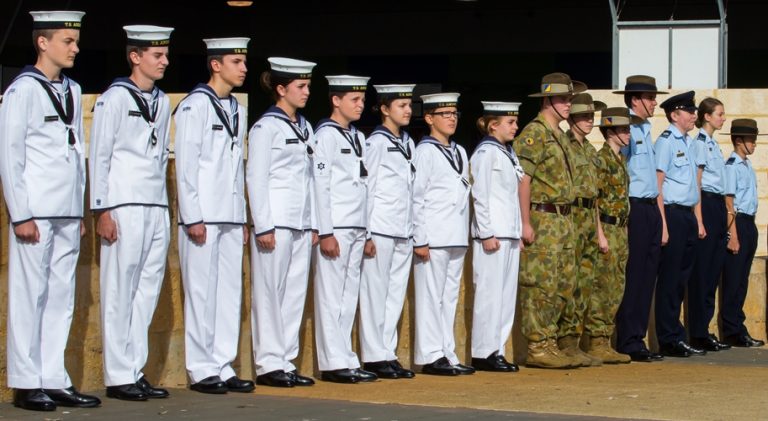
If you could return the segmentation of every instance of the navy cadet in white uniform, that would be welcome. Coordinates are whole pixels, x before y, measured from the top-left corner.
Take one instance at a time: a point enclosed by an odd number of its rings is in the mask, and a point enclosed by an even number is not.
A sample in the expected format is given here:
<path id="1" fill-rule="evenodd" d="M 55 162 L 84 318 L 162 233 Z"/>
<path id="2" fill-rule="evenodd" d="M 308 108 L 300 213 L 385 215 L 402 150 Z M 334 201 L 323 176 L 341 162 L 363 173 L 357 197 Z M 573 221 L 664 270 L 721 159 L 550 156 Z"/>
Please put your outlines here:
<path id="1" fill-rule="evenodd" d="M 292 361 L 299 354 L 299 330 L 304 311 L 312 246 L 317 240 L 314 223 L 314 187 L 312 177 L 314 135 L 312 127 L 297 111 L 305 106 L 309 97 L 311 73 L 315 63 L 279 57 L 268 58 L 272 70 L 261 74 L 261 87 L 271 94 L 276 103 L 250 129 L 246 180 L 254 228 L 252 238 L 251 253 L 252 303 L 251 307 L 253 348 L 258 384 L 280 387 L 307 386 L 314 384 L 312 379 L 298 374 Z"/>
<path id="2" fill-rule="evenodd" d="M 655 294 L 655 310 L 656 332 L 661 354 L 674 357 L 687 357 L 691 355 L 704 355 L 706 351 L 692 347 L 686 341 L 686 332 L 679 319 L 686 285 L 692 271 L 698 231 L 698 225 L 692 209 L 699 201 L 699 192 L 697 180 L 697 168 L 704 165 L 703 159 L 692 138 L 688 134 L 694 127 L 697 109 L 694 102 L 694 92 L 690 91 L 667 98 L 660 106 L 664 109 L 670 125 L 655 142 L 656 164 L 658 188 L 663 198 L 663 205 L 659 205 L 662 216 L 662 247 L 661 260 Z"/>
<path id="3" fill-rule="evenodd" d="M 468 242 L 470 186 L 467 155 L 463 147 L 450 140 L 456 129 L 459 113 L 457 109 L 458 93 L 440 93 L 422 96 L 425 122 L 430 126 L 430 134 L 422 139 L 416 148 L 414 165 L 416 170 L 413 211 L 414 236 L 415 328 L 414 363 L 423 366 L 421 373 L 439 375 L 473 374 L 475 369 L 459 363 L 455 350 L 454 323 L 461 279 Z"/>
<path id="4" fill-rule="evenodd" d="M 85 163 L 81 105 L 81 87 L 61 73 L 62 69 L 73 67 L 78 48 L 81 20 L 84 12 L 74 11 L 30 12 L 33 18 L 33 40 L 37 55 L 36 64 L 25 67 L 6 90 L 0 110 L 0 173 L 6 205 L 10 216 L 9 236 L 7 386 L 14 389 L 13 405 L 29 410 L 52 411 L 58 406 L 97 407 L 101 402 L 95 397 L 80 394 L 73 386 L 64 364 L 64 356 L 74 308 L 75 276 L 81 237 L 85 231 L 82 221 L 85 183 Z"/>
<path id="5" fill-rule="evenodd" d="M 723 341 L 731 346 L 742 347 L 759 347 L 766 345 L 764 341 L 751 337 L 745 325 L 746 318 L 743 308 L 747 294 L 751 267 L 757 246 L 758 234 L 755 219 L 758 206 L 757 183 L 753 166 L 748 156 L 754 154 L 757 136 L 766 136 L 759 133 L 756 121 L 752 119 L 735 119 L 732 123 L 730 133 L 724 133 L 730 136 L 735 150 L 726 162 L 726 200 L 729 237 L 727 246 L 728 252 L 725 263 L 721 292 L 722 300 L 720 311 L 722 326 Z"/>
<path id="6" fill-rule="evenodd" d="M 101 255 L 100 276 L 104 371 L 108 397 L 137 401 L 168 396 L 168 391 L 152 387 L 142 372 L 148 356 L 148 332 L 163 282 L 170 235 L 166 174 L 169 150 L 170 107 L 168 98 L 154 83 L 163 78 L 168 62 L 168 46 L 172 28 L 143 25 L 126 26 L 130 76 L 116 79 L 96 101 L 91 132 L 89 169 L 91 210 L 97 215 L 97 233 L 101 238 Z"/>
<path id="7" fill-rule="evenodd" d="M 246 110 L 231 93 L 233 89 L 243 86 L 247 72 L 246 61 L 248 38 L 205 39 L 210 78 L 207 84 L 198 84 L 176 109 L 175 159 L 179 209 L 179 228 L 178 237 L 181 269 L 184 287 L 185 347 L 186 366 L 193 390 L 205 393 L 250 392 L 255 388 L 252 381 L 239 379 L 231 365 L 237 355 L 240 323 L 243 247 L 248 238 L 244 189 L 244 172 L 243 153 L 247 119 Z"/>
<path id="8" fill-rule="evenodd" d="M 715 335 L 709 332 L 709 325 L 714 315 L 717 284 L 720 279 L 726 255 L 727 238 L 725 192 L 726 181 L 725 172 L 725 160 L 717 141 L 713 138 L 714 132 L 721 129 L 726 119 L 723 103 L 715 98 L 706 98 L 698 105 L 696 125 L 700 130 L 694 142 L 704 156 L 705 167 L 699 169 L 700 202 L 694 209 L 699 228 L 699 238 L 696 242 L 694 267 L 688 285 L 688 327 L 691 346 L 709 351 L 718 351 L 731 348 L 727 344 L 720 342 Z"/>
<path id="9" fill-rule="evenodd" d="M 478 370 L 505 372 L 517 372 L 519 367 L 505 359 L 505 345 L 511 333 L 516 306 L 522 222 L 518 197 L 518 185 L 525 173 L 511 145 L 518 128 L 517 122 L 519 102 L 482 102 L 484 111 L 477 123 L 478 129 L 485 135 L 477 146 L 470 160 L 470 169 L 472 177 L 472 195 L 474 207 L 471 230 L 472 235 L 474 298 L 472 334 L 472 366 Z"/>
<path id="10" fill-rule="evenodd" d="M 315 265 L 314 290 L 315 336 L 319 369 L 323 380 L 341 383 L 355 383 L 361 381 L 373 381 L 378 378 L 375 374 L 359 369 L 360 363 L 352 348 L 351 337 L 359 296 L 361 266 L 366 237 L 367 216 L 366 195 L 367 170 L 364 163 L 363 146 L 366 138 L 350 123 L 359 120 L 364 108 L 365 94 L 368 77 L 342 75 L 328 77 L 332 113 L 329 119 L 322 120 L 318 123 L 315 136 L 314 181 L 317 209 L 317 224 L 320 241 L 314 256 Z"/>
<path id="11" fill-rule="evenodd" d="M 412 236 L 412 224 L 413 184 L 415 176 L 415 168 L 412 162 L 415 144 L 403 127 L 409 125 L 412 114 L 412 94 L 415 84 L 400 85 L 374 85 L 378 99 L 376 110 L 381 114 L 382 124 L 376 127 L 366 141 L 365 150 L 365 161 L 368 172 L 367 195 L 368 238 L 365 246 L 360 293 L 360 337 L 363 368 L 374 373 L 380 378 L 414 378 L 413 371 L 403 368 L 396 354 L 398 339 L 397 327 L 403 308 L 410 272 L 413 251 Z"/>

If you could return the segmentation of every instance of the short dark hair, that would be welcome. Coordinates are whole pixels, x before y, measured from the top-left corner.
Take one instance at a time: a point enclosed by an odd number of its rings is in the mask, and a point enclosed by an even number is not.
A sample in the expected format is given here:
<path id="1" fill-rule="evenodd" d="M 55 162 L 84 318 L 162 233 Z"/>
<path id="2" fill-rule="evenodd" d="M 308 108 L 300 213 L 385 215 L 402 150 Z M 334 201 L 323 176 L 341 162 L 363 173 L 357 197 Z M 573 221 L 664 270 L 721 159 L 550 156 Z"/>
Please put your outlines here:
<path id="1" fill-rule="evenodd" d="M 209 72 L 209 76 L 213 76 L 213 70 L 210 62 L 214 60 L 220 62 L 218 63 L 223 63 L 223 55 L 209 55 L 206 60 L 208 72 Z"/>
<path id="2" fill-rule="evenodd" d="M 632 99 L 636 97 L 640 99 L 642 99 L 642 92 L 629 92 L 624 94 L 624 102 L 627 107 L 627 108 L 632 109 Z"/>
<path id="3" fill-rule="evenodd" d="M 148 51 L 149 47 L 145 46 L 143 47 L 128 45 L 126 48 L 126 58 L 130 68 L 132 69 L 133 68 L 133 64 L 130 59 L 130 55 L 131 53 L 135 52 L 141 56 L 144 52 Z"/>
<path id="4" fill-rule="evenodd" d="M 39 47 L 37 41 L 39 37 L 43 37 L 47 39 L 47 40 L 51 40 L 56 29 L 36 29 L 32 31 L 32 40 L 36 53 L 39 54 L 40 52 Z"/>

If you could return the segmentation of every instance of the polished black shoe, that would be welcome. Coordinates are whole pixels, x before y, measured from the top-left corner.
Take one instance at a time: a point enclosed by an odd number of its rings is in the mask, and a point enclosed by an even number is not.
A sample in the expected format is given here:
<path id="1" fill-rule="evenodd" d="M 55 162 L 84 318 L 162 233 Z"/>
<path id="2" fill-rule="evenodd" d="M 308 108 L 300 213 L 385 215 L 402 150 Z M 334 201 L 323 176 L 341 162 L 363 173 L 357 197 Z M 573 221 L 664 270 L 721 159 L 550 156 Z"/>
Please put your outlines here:
<path id="1" fill-rule="evenodd" d="M 255 384 L 275 387 L 288 387 L 286 388 L 294 387 L 296 384 L 290 375 L 282 370 L 277 370 L 257 376 Z"/>
<path id="2" fill-rule="evenodd" d="M 375 362 L 367 362 L 363 363 L 363 370 L 373 373 L 380 378 L 387 379 L 396 379 L 400 377 L 395 367 L 388 361 L 379 361 Z"/>
<path id="3" fill-rule="evenodd" d="M 460 374 L 456 366 L 451 364 L 446 357 L 442 357 L 437 360 L 431 363 L 422 366 L 422 374 L 438 375 L 455 376 Z"/>
<path id="4" fill-rule="evenodd" d="M 683 340 L 682 345 L 687 348 L 688 352 L 693 356 L 703 356 L 707 354 L 707 351 L 703 349 L 696 347 L 692 346 L 684 341 Z"/>
<path id="5" fill-rule="evenodd" d="M 294 370 L 286 373 L 291 379 L 294 382 L 295 386 L 311 386 L 315 384 L 314 380 L 308 377 L 298 374 L 296 370 Z"/>
<path id="6" fill-rule="evenodd" d="M 650 350 L 645 349 L 641 349 L 641 350 L 628 353 L 632 361 L 637 362 L 651 362 L 653 361 Z"/>
<path id="7" fill-rule="evenodd" d="M 475 369 L 473 367 L 467 366 L 459 363 L 452 366 L 456 369 L 460 375 L 470 375 L 475 373 Z"/>
<path id="8" fill-rule="evenodd" d="M 686 358 L 691 356 L 690 347 L 683 341 L 679 341 L 675 343 L 660 344 L 660 353 L 665 356 L 673 357 Z"/>
<path id="9" fill-rule="evenodd" d="M 363 369 L 358 368 L 354 369 L 353 370 L 358 377 L 360 382 L 373 382 L 377 380 L 378 380 L 378 376 L 374 373 Z"/>
<path id="10" fill-rule="evenodd" d="M 748 334 L 741 335 L 732 335 L 725 338 L 724 342 L 735 347 L 761 347 L 765 345 L 764 341 L 753 338 Z"/>
<path id="11" fill-rule="evenodd" d="M 148 398 L 147 394 L 134 383 L 128 384 L 114 386 L 107 386 L 106 391 L 106 396 L 112 398 L 129 401 L 146 401 Z"/>
<path id="12" fill-rule="evenodd" d="M 70 386 L 69 388 L 61 389 L 43 389 L 43 392 L 58 406 L 85 408 L 91 408 L 100 406 L 101 402 L 100 399 L 94 396 L 82 394 L 76 390 L 74 386 Z"/>
<path id="13" fill-rule="evenodd" d="M 41 389 L 14 389 L 13 405 L 23 409 L 39 411 L 55 411 L 57 407 L 55 402 Z"/>
<path id="14" fill-rule="evenodd" d="M 504 357 L 495 352 L 485 358 L 472 358 L 471 363 L 472 367 L 480 371 L 507 372 L 512 372 L 519 371 L 519 367 L 517 365 L 507 362 Z"/>
<path id="15" fill-rule="evenodd" d="M 255 388 L 254 382 L 249 380 L 245 380 L 241 379 L 236 376 L 232 376 L 224 382 L 229 392 L 233 392 L 246 393 L 252 392 Z"/>
<path id="16" fill-rule="evenodd" d="M 713 334 L 709 334 L 709 337 L 718 343 L 719 346 L 721 350 L 726 350 L 731 349 L 731 345 L 730 345 L 719 340 L 717 336 Z"/>
<path id="17" fill-rule="evenodd" d="M 409 379 L 415 377 L 414 371 L 405 368 L 400 364 L 398 360 L 392 360 L 388 362 L 393 369 L 397 372 L 398 378 L 404 378 Z"/>
<path id="18" fill-rule="evenodd" d="M 713 352 L 717 352 L 725 349 L 729 349 L 731 347 L 729 345 L 720 343 L 714 335 L 710 335 L 705 338 L 690 338 L 689 344 L 693 347 L 707 351 Z"/>
<path id="19" fill-rule="evenodd" d="M 325 371 L 321 371 L 321 380 L 338 383 L 346 383 L 348 384 L 357 383 L 361 380 L 357 373 L 357 369 L 341 369 Z"/>
<path id="20" fill-rule="evenodd" d="M 166 398 L 169 396 L 169 392 L 165 389 L 161 388 L 157 388 L 150 384 L 146 378 L 147 377 L 143 376 L 137 381 L 136 385 L 150 398 Z"/>
<path id="21" fill-rule="evenodd" d="M 228 390 L 226 383 L 218 376 L 211 376 L 191 385 L 190 384 L 190 389 L 201 393 L 212 394 L 226 394 Z"/>

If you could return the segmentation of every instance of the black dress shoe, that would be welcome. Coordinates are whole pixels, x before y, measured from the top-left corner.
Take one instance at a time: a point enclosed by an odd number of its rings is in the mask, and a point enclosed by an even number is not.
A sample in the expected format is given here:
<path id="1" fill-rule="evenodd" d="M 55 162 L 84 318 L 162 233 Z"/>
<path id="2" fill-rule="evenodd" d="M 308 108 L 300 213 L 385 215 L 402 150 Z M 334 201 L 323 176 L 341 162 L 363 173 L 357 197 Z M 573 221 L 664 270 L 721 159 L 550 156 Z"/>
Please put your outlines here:
<path id="1" fill-rule="evenodd" d="M 214 394 L 223 394 L 227 393 L 228 389 L 226 383 L 218 376 L 211 376 L 191 385 L 190 384 L 190 389 L 201 393 Z"/>
<path id="2" fill-rule="evenodd" d="M 52 411 L 56 410 L 56 403 L 41 389 L 14 389 L 13 405 L 23 409 L 39 411 Z"/>
<path id="3" fill-rule="evenodd" d="M 691 357 L 690 348 L 684 341 L 679 341 L 674 343 L 660 344 L 660 353 L 665 356 L 684 358 Z"/>
<path id="4" fill-rule="evenodd" d="M 358 377 L 360 382 L 373 382 L 377 380 L 378 380 L 378 376 L 374 373 L 363 369 L 358 368 L 354 369 L 353 370 Z"/>
<path id="5" fill-rule="evenodd" d="M 760 347 L 765 345 L 764 341 L 755 339 L 748 334 L 744 334 L 742 335 L 732 335 L 725 338 L 724 342 L 731 345 L 735 347 Z"/>
<path id="6" fill-rule="evenodd" d="M 652 362 L 653 360 L 651 356 L 651 353 L 646 349 L 642 349 L 638 351 L 631 352 L 627 355 L 629 355 L 631 359 L 631 361 L 640 362 Z"/>
<path id="7" fill-rule="evenodd" d="M 100 399 L 94 396 L 86 395 L 79 392 L 72 385 L 68 388 L 62 389 L 43 389 L 43 392 L 58 406 L 89 408 L 98 407 L 101 403 Z"/>
<path id="8" fill-rule="evenodd" d="M 431 363 L 422 366 L 422 374 L 438 375 L 455 376 L 460 374 L 456 366 L 451 364 L 446 357 L 442 357 L 437 360 Z"/>
<path id="9" fill-rule="evenodd" d="M 136 385 L 150 398 L 166 398 L 169 396 L 169 392 L 165 389 L 161 388 L 157 388 L 151 385 L 148 381 L 144 375 L 137 381 Z"/>
<path id="10" fill-rule="evenodd" d="M 457 370 L 460 375 L 469 375 L 474 374 L 476 370 L 472 367 L 468 366 L 459 363 L 452 366 Z"/>
<path id="11" fill-rule="evenodd" d="M 134 383 L 128 384 L 114 386 L 108 386 L 106 389 L 106 396 L 112 398 L 129 401 L 146 401 L 148 398 L 147 394 Z"/>
<path id="12" fill-rule="evenodd" d="M 252 392 L 255 388 L 254 382 L 249 380 L 245 380 L 241 379 L 236 376 L 232 376 L 224 382 L 228 390 L 232 392 L 247 393 Z"/>
<path id="13" fill-rule="evenodd" d="M 689 344 L 683 341 L 681 346 L 684 346 L 692 356 L 703 356 L 707 354 L 707 351 L 703 349 L 696 347 L 692 346 Z"/>
<path id="14" fill-rule="evenodd" d="M 294 387 L 296 384 L 290 375 L 282 370 L 277 370 L 257 376 L 256 381 L 257 385 L 264 385 L 274 387 L 288 387 L 286 388 Z"/>
<path id="15" fill-rule="evenodd" d="M 726 350 L 731 349 L 731 345 L 730 345 L 719 340 L 716 335 L 712 334 L 709 334 L 709 337 L 718 343 L 719 346 L 721 350 Z"/>
<path id="16" fill-rule="evenodd" d="M 730 347 L 730 346 L 721 343 L 712 335 L 705 338 L 690 338 L 689 344 L 693 347 L 707 351 L 713 352 L 717 352 L 724 349 L 721 345 L 724 345 Z"/>
<path id="17" fill-rule="evenodd" d="M 325 381 L 350 384 L 359 382 L 361 380 L 357 373 L 356 369 L 341 369 L 325 371 L 321 371 L 321 379 Z"/>
<path id="18" fill-rule="evenodd" d="M 291 379 L 294 382 L 295 386 L 311 386 L 315 384 L 315 381 L 311 378 L 298 374 L 296 370 L 294 370 L 286 373 Z"/>
<path id="19" fill-rule="evenodd" d="M 477 370 L 483 371 L 506 372 L 512 372 L 519 371 L 519 367 L 517 365 L 507 362 L 504 357 L 495 352 L 485 358 L 472 358 L 472 366 Z"/>
<path id="20" fill-rule="evenodd" d="M 399 378 L 398 372 L 394 366 L 388 361 L 379 361 L 375 362 L 367 362 L 363 363 L 363 370 L 373 373 L 380 378 L 387 379 L 395 379 Z"/>
<path id="21" fill-rule="evenodd" d="M 415 373 L 412 370 L 406 369 L 400 364 L 398 360 L 392 360 L 388 362 L 392 368 L 397 372 L 398 378 L 404 378 L 409 379 L 415 377 Z"/>

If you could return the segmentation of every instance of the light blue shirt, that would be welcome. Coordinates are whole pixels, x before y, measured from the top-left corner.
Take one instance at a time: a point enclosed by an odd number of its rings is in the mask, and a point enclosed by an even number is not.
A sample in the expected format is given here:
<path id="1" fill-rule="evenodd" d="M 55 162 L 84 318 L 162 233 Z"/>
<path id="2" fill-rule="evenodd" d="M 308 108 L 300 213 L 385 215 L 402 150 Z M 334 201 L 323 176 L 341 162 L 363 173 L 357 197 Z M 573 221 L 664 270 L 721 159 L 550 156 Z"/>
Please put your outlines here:
<path id="1" fill-rule="evenodd" d="M 667 130 L 660 135 L 655 144 L 656 161 L 656 169 L 664 173 L 665 177 L 662 186 L 662 191 L 665 204 L 676 204 L 686 206 L 694 206 L 699 200 L 699 192 L 697 180 L 697 167 L 705 164 L 699 149 L 695 147 L 693 138 L 680 132 L 674 125 L 670 125 Z"/>
<path id="2" fill-rule="evenodd" d="M 627 157 L 627 167 L 630 181 L 629 188 L 629 196 L 640 198 L 655 198 L 658 194 L 657 178 L 656 174 L 655 153 L 651 138 L 651 123 L 647 120 L 642 123 L 636 124 L 630 126 L 630 144 L 626 147 L 622 148 L 622 154 Z M 629 110 L 631 115 L 635 115 L 633 111 Z"/>
<path id="3" fill-rule="evenodd" d="M 733 152 L 725 164 L 726 180 L 726 184 L 725 191 L 726 195 L 734 197 L 734 207 L 737 212 L 752 215 L 756 214 L 758 205 L 756 176 L 751 163 L 749 159 L 742 159 L 737 153 Z"/>
<path id="4" fill-rule="evenodd" d="M 705 164 L 702 176 L 702 190 L 713 193 L 724 195 L 726 183 L 725 162 L 722 151 L 716 141 L 702 128 L 699 132 L 695 141 L 696 147 L 700 149 L 700 153 L 704 158 Z"/>

